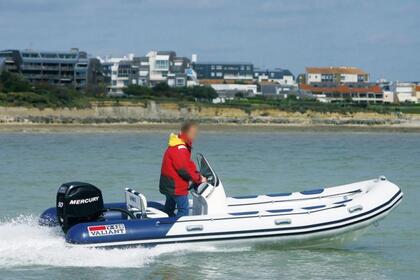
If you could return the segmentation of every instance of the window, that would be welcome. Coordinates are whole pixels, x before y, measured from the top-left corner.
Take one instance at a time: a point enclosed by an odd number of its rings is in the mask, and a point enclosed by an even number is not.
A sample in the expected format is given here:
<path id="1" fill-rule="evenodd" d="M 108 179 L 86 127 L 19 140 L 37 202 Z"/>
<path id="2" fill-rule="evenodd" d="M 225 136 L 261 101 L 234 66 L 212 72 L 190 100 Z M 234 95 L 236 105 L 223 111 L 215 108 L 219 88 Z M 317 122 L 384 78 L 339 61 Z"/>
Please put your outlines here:
<path id="1" fill-rule="evenodd" d="M 167 60 L 156 60 L 155 63 L 155 68 L 158 69 L 166 70 L 169 69 L 169 61 Z"/>
<path id="2" fill-rule="evenodd" d="M 183 78 L 177 78 L 176 81 L 176 85 L 179 86 L 184 86 L 185 84 L 185 82 Z"/>
<path id="3" fill-rule="evenodd" d="M 39 57 L 38 54 L 39 53 L 22 53 L 22 56 L 26 58 L 34 58 Z"/>
<path id="4" fill-rule="evenodd" d="M 215 75 L 215 73 L 213 72 L 211 72 L 211 77 L 214 77 Z"/>
<path id="5" fill-rule="evenodd" d="M 46 58 L 57 58 L 57 54 L 43 53 L 42 52 L 41 57 Z"/>
<path id="6" fill-rule="evenodd" d="M 221 72 L 217 72 L 216 75 L 218 77 L 223 77 L 223 73 Z"/>

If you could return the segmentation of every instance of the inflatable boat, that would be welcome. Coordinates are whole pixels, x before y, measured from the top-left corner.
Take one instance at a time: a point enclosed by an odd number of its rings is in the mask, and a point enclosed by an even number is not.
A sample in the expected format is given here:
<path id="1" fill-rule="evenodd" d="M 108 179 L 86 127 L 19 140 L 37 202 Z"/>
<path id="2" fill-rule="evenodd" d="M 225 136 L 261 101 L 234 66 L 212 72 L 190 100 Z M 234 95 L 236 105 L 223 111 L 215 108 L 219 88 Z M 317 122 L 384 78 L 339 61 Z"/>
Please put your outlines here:
<path id="1" fill-rule="evenodd" d="M 104 203 L 101 191 L 90 183 L 72 182 L 61 185 L 57 193 L 56 206 L 46 210 L 39 219 L 40 225 L 51 226 L 60 226 L 64 232 L 66 242 L 74 246 L 111 247 L 121 246 L 152 245 L 187 242 L 225 242 L 240 241 L 248 243 L 261 242 L 283 242 L 320 240 L 339 236 L 365 228 L 384 217 L 400 203 L 403 194 L 398 186 L 390 182 L 384 177 L 340 186 L 307 190 L 291 193 L 277 193 L 261 195 L 237 197 L 226 197 L 223 184 L 204 156 L 198 155 L 199 172 L 209 181 L 191 189 L 190 216 L 170 217 L 165 213 L 161 202 L 147 201 L 144 195 L 130 188 L 125 188 L 125 203 Z"/>

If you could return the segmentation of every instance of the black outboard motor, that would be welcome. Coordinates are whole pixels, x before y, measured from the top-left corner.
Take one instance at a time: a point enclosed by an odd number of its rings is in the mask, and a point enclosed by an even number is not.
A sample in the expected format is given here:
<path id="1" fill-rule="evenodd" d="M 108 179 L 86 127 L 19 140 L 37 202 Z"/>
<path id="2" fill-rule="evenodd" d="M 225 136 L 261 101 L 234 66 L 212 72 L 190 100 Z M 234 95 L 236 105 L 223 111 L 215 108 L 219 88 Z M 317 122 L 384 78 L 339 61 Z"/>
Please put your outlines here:
<path id="1" fill-rule="evenodd" d="M 104 211 L 104 205 L 101 191 L 96 187 L 90 184 L 81 182 L 71 182 L 62 184 L 58 190 L 56 203 L 58 221 L 64 232 L 66 232 L 75 224 L 100 220 Z"/>

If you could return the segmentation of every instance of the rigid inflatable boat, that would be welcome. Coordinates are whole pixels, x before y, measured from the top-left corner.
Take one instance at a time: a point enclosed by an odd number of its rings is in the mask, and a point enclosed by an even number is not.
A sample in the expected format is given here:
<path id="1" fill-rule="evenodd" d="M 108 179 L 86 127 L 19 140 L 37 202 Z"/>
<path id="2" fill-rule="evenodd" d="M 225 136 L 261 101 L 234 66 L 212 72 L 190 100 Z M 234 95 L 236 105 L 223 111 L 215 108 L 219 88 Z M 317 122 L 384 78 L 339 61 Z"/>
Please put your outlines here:
<path id="1" fill-rule="evenodd" d="M 147 201 L 143 194 L 129 188 L 125 188 L 125 203 L 104 203 L 100 190 L 91 184 L 74 182 L 61 185 L 58 191 L 56 207 L 47 209 L 41 216 L 39 221 L 41 225 L 52 226 L 61 226 L 65 234 L 66 243 L 76 246 L 111 247 L 118 246 L 151 245 L 186 242 L 231 242 L 235 240 L 245 242 L 282 242 L 322 240 L 332 238 L 364 228 L 384 217 L 400 203 L 403 194 L 398 186 L 388 181 L 385 177 L 334 187 L 314 189 L 291 193 L 277 193 L 253 196 L 227 197 L 222 183 L 204 156 L 198 154 L 198 163 L 201 174 L 209 181 L 191 189 L 190 215 L 181 217 L 169 217 L 163 211 L 163 204 L 159 202 Z"/>

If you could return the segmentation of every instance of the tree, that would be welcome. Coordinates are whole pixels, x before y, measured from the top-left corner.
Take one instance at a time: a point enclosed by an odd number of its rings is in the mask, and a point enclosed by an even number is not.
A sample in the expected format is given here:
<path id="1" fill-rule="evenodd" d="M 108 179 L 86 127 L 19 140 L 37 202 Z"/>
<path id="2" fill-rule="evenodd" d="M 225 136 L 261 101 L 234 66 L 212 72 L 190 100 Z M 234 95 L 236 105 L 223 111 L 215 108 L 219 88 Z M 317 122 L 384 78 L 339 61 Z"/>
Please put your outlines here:
<path id="1" fill-rule="evenodd" d="M 31 91 L 32 87 L 32 85 L 21 77 L 20 75 L 13 73 L 8 72 L 3 70 L 0 74 L 0 84 L 1 84 L 0 88 L 2 88 L 2 91 L 6 92 L 24 92 Z"/>
<path id="2" fill-rule="evenodd" d="M 193 98 L 204 100 L 211 100 L 218 97 L 218 95 L 216 91 L 211 87 L 207 86 L 194 86 L 185 89 L 185 95 L 188 96 L 195 97 Z"/>

